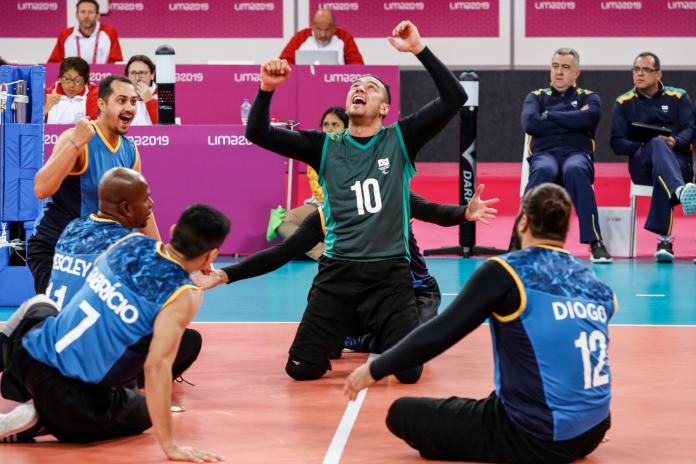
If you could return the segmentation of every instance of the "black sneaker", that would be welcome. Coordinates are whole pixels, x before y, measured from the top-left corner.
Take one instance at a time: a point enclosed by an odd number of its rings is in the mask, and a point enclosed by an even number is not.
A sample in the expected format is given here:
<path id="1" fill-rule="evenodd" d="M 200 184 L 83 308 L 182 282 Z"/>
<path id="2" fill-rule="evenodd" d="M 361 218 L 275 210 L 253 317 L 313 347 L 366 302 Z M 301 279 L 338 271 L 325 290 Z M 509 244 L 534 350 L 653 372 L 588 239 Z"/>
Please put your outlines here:
<path id="1" fill-rule="evenodd" d="M 590 245 L 590 249 L 591 253 L 590 260 L 593 263 L 610 263 L 614 260 L 606 248 L 606 247 L 601 240 L 593 240 Z"/>
<path id="2" fill-rule="evenodd" d="M 669 263 L 673 262 L 674 258 L 673 246 L 671 240 L 658 240 L 657 250 L 655 256 L 657 262 L 662 262 Z"/>

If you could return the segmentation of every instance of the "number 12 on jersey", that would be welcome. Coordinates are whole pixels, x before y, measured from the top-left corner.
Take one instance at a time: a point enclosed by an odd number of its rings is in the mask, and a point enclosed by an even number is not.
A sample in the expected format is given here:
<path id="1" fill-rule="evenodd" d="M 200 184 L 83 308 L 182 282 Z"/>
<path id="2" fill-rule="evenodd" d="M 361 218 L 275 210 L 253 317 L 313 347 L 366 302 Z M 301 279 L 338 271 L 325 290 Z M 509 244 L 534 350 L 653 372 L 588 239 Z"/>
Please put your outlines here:
<path id="1" fill-rule="evenodd" d="M 588 337 L 588 332 L 582 331 L 579 336 L 574 342 L 575 347 L 581 349 L 581 354 L 583 366 L 584 389 L 588 389 L 605 385 L 609 383 L 609 375 L 601 373 L 606 363 L 607 349 L 607 342 L 604 333 L 598 330 L 593 330 Z M 592 369 L 591 357 L 590 353 L 599 350 L 599 353 L 596 366 Z"/>
<path id="2" fill-rule="evenodd" d="M 366 211 L 369 213 L 378 213 L 382 208 L 382 202 L 380 192 L 379 184 L 377 180 L 373 178 L 367 178 L 364 182 L 356 181 L 351 187 L 351 191 L 354 191 L 356 195 L 357 210 L 359 215 L 364 215 Z"/>

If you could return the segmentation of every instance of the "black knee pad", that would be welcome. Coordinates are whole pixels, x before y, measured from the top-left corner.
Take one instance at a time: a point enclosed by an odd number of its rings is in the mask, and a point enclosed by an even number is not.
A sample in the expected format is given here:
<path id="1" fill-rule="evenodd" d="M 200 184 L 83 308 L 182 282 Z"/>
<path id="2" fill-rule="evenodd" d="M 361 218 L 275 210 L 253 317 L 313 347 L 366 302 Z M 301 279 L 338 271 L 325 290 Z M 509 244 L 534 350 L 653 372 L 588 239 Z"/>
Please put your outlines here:
<path id="1" fill-rule="evenodd" d="M 420 378 L 422 374 L 423 368 L 423 364 L 412 368 L 406 369 L 395 374 L 395 376 L 400 383 L 407 384 L 412 384 L 417 382 Z"/>
<path id="2" fill-rule="evenodd" d="M 299 381 L 314 380 L 321 378 L 325 373 L 327 369 L 312 363 L 294 358 L 289 357 L 285 369 L 286 373 L 292 378 Z"/>

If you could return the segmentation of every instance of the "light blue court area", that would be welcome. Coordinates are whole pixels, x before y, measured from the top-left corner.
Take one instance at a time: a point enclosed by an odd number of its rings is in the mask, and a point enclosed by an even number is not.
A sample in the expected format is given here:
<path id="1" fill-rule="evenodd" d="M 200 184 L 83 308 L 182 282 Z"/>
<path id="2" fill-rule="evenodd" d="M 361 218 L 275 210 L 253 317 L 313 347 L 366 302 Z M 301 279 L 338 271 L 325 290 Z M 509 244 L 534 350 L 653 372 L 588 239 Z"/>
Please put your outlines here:
<path id="1" fill-rule="evenodd" d="M 645 260 L 626 260 L 618 259 L 611 265 L 593 265 L 593 269 L 599 277 L 610 285 L 618 295 L 620 310 L 613 320 L 615 324 L 663 325 L 696 325 L 696 265 L 691 261 L 678 261 L 672 264 L 660 264 Z M 305 307 L 308 292 L 318 264 L 310 261 L 295 261 L 272 273 L 256 278 L 222 286 L 207 292 L 202 309 L 196 318 L 197 322 L 298 322 Z M 441 309 L 451 302 L 476 267 L 482 263 L 484 259 L 429 258 L 427 262 L 432 274 L 437 278 L 443 295 Z M 0 308 L 0 321 L 6 320 L 14 308 Z M 225 257 L 215 265 L 219 268 L 236 261 Z"/>

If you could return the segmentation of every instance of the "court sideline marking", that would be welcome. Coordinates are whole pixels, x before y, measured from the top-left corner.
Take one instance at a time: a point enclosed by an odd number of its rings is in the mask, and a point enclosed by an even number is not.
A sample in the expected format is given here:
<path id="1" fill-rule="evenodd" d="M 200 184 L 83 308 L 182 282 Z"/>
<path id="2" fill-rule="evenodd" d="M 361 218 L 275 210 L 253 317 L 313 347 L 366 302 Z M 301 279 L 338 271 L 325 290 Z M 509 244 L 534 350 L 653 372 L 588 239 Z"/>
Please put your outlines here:
<path id="1" fill-rule="evenodd" d="M 359 392 L 357 398 L 353 401 L 349 401 L 342 418 L 340 422 L 324 457 L 323 464 L 338 464 L 361 407 L 368 389 L 366 388 Z M 376 358 L 376 354 L 370 354 L 368 360 L 372 360 Z"/>

